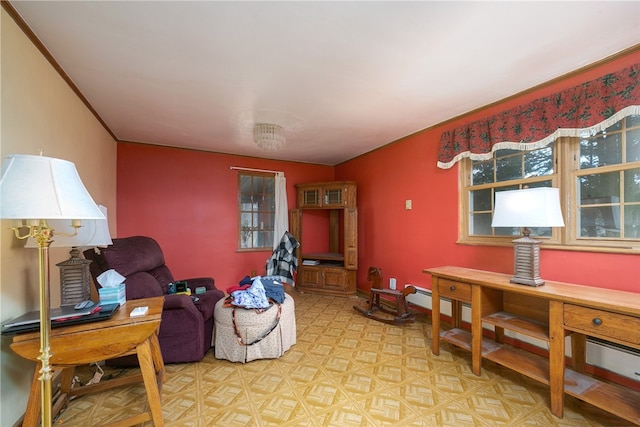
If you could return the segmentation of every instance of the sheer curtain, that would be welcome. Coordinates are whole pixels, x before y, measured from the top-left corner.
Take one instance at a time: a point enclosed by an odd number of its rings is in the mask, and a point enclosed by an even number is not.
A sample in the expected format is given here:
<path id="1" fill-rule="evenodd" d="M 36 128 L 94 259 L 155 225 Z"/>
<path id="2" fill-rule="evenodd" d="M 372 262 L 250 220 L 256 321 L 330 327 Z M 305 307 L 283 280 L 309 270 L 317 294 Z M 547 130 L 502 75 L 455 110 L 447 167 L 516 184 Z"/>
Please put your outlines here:
<path id="1" fill-rule="evenodd" d="M 275 215 L 274 224 L 273 247 L 275 250 L 279 245 L 282 237 L 289 227 L 288 214 L 288 206 L 286 188 L 286 179 L 283 172 L 277 172 L 275 175 Z"/>

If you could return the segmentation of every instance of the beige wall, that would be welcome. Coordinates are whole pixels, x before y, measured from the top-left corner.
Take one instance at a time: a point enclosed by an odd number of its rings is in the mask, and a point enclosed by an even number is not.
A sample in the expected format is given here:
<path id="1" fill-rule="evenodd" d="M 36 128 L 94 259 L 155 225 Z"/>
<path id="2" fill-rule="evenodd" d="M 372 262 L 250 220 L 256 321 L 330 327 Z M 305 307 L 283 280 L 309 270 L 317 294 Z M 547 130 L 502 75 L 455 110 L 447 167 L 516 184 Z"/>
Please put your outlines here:
<path id="1" fill-rule="evenodd" d="M 84 184 L 95 201 L 108 207 L 110 231 L 115 235 L 116 189 L 116 143 L 113 139 L 3 9 L 1 13 L 0 78 L 1 107 L 0 128 L 0 155 L 17 154 L 38 154 L 42 148 L 45 156 L 65 159 L 74 162 Z M 0 228 L 0 321 L 4 322 L 38 307 L 38 282 L 37 250 L 24 248 L 24 242 L 14 238 L 7 221 L 2 221 Z M 0 426 L 12 426 L 25 411 L 34 365 L 15 356 L 10 349 L 11 337 L 2 337 L 0 353 Z M 50 251 L 52 307 L 60 304 L 59 271 L 55 264 L 68 258 L 68 249 L 52 247 Z"/>

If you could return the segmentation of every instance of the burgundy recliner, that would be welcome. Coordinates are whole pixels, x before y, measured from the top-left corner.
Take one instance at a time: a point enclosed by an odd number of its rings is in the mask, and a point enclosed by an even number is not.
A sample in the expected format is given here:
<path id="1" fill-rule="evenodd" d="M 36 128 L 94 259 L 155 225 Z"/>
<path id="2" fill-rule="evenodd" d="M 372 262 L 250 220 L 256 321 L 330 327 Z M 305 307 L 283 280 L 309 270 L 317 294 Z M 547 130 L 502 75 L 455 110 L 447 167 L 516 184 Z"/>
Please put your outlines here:
<path id="1" fill-rule="evenodd" d="M 98 253 L 93 249 L 84 251 L 85 258 L 92 261 L 90 268 L 96 287 L 100 288 L 97 278 L 102 272 L 113 269 L 125 277 L 126 293 L 127 300 L 159 296 L 165 296 L 159 335 L 159 341 L 164 363 L 192 362 L 201 360 L 212 345 L 213 322 L 213 313 L 216 302 L 225 296 L 224 292 L 215 288 L 214 278 L 197 278 L 182 280 L 186 281 L 192 295 L 199 299 L 194 302 L 191 296 L 180 294 L 169 294 L 169 284 L 175 282 L 174 277 L 166 265 L 163 253 L 157 242 L 153 238 L 141 236 L 112 239 L 114 243 Z M 206 287 L 206 293 L 196 294 L 195 290 L 199 287 Z"/>

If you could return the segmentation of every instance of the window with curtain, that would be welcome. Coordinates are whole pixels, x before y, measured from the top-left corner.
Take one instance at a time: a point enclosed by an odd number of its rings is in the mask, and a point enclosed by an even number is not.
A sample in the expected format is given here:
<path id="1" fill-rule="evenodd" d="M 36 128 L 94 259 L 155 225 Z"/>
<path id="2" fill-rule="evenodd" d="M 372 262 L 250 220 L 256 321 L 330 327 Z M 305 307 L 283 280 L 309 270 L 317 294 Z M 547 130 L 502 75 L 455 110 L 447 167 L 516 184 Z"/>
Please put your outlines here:
<path id="1" fill-rule="evenodd" d="M 275 198 L 275 179 L 272 174 L 241 172 L 239 176 L 238 196 L 239 204 L 239 221 L 238 244 L 239 250 L 272 250 L 274 239 L 274 225 L 276 205 Z"/>
<path id="2" fill-rule="evenodd" d="M 546 244 L 603 251 L 631 250 L 640 247 L 640 116 L 630 116 L 619 121 L 602 132 L 582 137 L 561 137 L 554 143 L 533 151 L 497 150 L 490 159 L 484 160 L 465 159 L 460 169 L 462 174 L 461 211 L 460 240 L 465 243 L 487 244 L 508 243 L 517 236 L 521 235 L 521 230 L 514 228 L 491 228 L 495 192 L 530 187 L 551 186 L 560 188 L 565 228 L 531 228 L 532 236 L 541 240 Z"/>
<path id="3" fill-rule="evenodd" d="M 460 161 L 462 174 L 460 242 L 475 244 L 508 242 L 521 231 L 516 229 L 491 227 L 495 194 L 500 191 L 539 186 L 552 186 L 560 189 L 565 228 L 532 229 L 532 234 L 546 243 L 587 250 L 638 252 L 640 245 L 640 63 L 627 67 L 556 93 L 445 131 L 441 136 L 438 167 L 447 169 Z"/>

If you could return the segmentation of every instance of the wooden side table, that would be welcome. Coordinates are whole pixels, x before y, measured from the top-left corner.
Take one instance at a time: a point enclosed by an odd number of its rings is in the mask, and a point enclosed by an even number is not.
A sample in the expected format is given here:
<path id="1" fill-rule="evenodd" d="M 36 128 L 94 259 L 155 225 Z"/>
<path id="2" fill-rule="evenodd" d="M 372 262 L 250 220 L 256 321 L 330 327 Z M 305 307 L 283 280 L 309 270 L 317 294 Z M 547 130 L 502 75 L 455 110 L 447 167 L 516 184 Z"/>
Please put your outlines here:
<path id="1" fill-rule="evenodd" d="M 53 414 L 57 414 L 71 396 L 78 396 L 142 381 L 144 382 L 149 407 L 148 411 L 114 423 L 109 426 L 129 426 L 152 420 L 155 426 L 163 426 L 160 396 L 162 384 L 165 379 L 165 370 L 157 336 L 161 318 L 164 297 L 156 297 L 128 301 L 108 320 L 51 329 L 50 344 L 52 355 L 50 361 L 53 370 L 61 370 L 61 394 L 53 404 Z M 70 388 L 76 366 L 136 353 L 140 366 L 140 374 L 110 380 L 87 386 Z M 33 380 L 23 426 L 36 426 L 39 422 L 41 402 L 39 378 L 41 363 L 38 359 L 40 348 L 39 332 L 15 335 L 11 346 L 12 350 L 22 357 L 36 362 Z M 129 314 L 135 307 L 148 306 L 148 313 L 144 316 L 131 318 Z"/>

